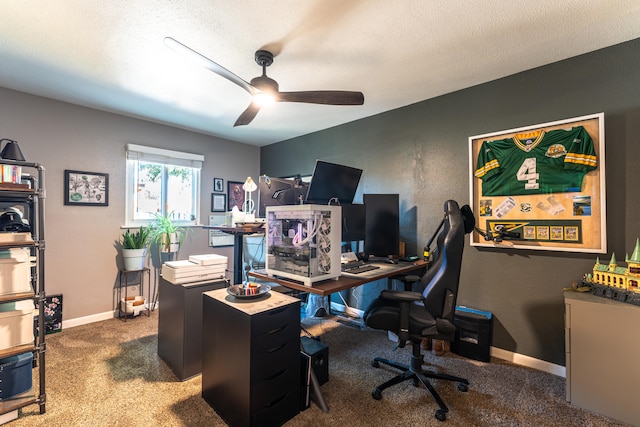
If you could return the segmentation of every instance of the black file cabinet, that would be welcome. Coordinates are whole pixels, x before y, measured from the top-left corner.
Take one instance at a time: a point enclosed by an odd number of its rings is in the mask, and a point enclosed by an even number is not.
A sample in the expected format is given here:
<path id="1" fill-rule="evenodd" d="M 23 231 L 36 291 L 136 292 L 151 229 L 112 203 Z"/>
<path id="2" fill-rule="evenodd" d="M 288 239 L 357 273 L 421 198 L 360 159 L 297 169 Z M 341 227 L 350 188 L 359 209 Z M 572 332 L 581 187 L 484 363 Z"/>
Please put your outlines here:
<path id="1" fill-rule="evenodd" d="M 202 296 L 204 292 L 225 287 L 226 282 L 222 280 L 208 281 L 174 285 L 161 277 L 159 283 L 159 301 L 158 336 L 158 354 L 171 369 L 179 380 L 183 381 L 200 374 L 202 369 Z"/>
<path id="2" fill-rule="evenodd" d="M 267 296 L 252 300 L 236 300 L 227 294 L 226 289 L 205 292 L 203 303 L 203 350 L 202 397 L 229 426 L 270 426 L 281 425 L 299 412 L 300 402 L 300 300 L 273 291 Z"/>

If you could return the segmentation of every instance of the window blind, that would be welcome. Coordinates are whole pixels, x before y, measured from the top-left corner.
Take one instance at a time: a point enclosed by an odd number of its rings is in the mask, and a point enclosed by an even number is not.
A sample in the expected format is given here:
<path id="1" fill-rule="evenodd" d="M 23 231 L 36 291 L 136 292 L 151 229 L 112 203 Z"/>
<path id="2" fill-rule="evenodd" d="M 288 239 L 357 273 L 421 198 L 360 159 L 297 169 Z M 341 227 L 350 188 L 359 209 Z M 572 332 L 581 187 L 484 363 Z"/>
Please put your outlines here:
<path id="1" fill-rule="evenodd" d="M 204 159 L 204 155 L 181 152 L 177 151 L 145 146 L 134 144 L 126 144 L 126 158 L 129 160 L 134 160 L 157 163 L 168 165 L 180 166 L 201 169 Z"/>

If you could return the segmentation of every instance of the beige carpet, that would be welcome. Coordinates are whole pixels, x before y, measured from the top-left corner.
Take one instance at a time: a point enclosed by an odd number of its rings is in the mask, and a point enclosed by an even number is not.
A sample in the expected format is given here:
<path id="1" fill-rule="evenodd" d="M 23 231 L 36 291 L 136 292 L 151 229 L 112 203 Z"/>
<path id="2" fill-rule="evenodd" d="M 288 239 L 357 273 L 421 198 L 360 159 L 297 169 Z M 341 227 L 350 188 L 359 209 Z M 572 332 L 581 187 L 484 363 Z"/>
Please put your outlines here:
<path id="1" fill-rule="evenodd" d="M 451 409 L 444 424 L 434 419 L 435 403 L 427 392 L 408 383 L 398 385 L 384 392 L 381 401 L 371 398 L 371 389 L 396 374 L 389 367 L 373 368 L 370 363 L 372 357 L 381 356 L 407 362 L 410 355 L 410 348 L 391 351 L 392 345 L 383 331 L 362 330 L 324 318 L 305 320 L 304 325 L 329 346 L 330 381 L 321 387 L 330 411 L 324 414 L 315 404 L 288 422 L 285 426 L 531 426 L 623 426 L 623 424 L 572 406 L 564 400 L 564 379 L 494 359 L 489 364 L 473 361 L 449 353 L 440 358 L 427 353 L 426 362 L 433 364 L 436 369 L 468 378 L 471 383 L 468 393 L 461 393 L 453 383 L 435 383 L 436 388 Z M 47 413 L 40 415 L 37 404 L 24 408 L 19 419 L 6 424 L 10 427 L 59 426 L 225 426 L 223 422 L 201 398 L 201 376 L 180 383 L 157 354 L 157 311 L 149 318 L 142 316 L 123 322 L 115 319 L 77 327 L 47 337 Z"/>

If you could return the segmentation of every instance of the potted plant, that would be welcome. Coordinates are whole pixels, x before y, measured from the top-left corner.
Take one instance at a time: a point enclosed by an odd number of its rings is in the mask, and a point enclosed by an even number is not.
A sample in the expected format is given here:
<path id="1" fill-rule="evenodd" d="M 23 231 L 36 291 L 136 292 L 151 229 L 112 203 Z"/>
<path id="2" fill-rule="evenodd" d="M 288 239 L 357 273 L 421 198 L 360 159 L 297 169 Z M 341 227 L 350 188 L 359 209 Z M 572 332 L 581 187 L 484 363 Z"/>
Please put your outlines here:
<path id="1" fill-rule="evenodd" d="M 122 236 L 122 245 L 125 270 L 141 270 L 144 268 L 150 236 L 151 230 L 147 227 L 141 226 L 138 231 L 132 233 L 128 228 Z"/>
<path id="2" fill-rule="evenodd" d="M 192 230 L 189 227 L 180 225 L 180 224 L 171 218 L 171 214 L 165 215 L 156 214 L 154 223 L 150 227 L 150 239 L 157 245 L 160 252 L 169 253 L 177 253 L 181 245 L 184 241 L 185 236 Z"/>

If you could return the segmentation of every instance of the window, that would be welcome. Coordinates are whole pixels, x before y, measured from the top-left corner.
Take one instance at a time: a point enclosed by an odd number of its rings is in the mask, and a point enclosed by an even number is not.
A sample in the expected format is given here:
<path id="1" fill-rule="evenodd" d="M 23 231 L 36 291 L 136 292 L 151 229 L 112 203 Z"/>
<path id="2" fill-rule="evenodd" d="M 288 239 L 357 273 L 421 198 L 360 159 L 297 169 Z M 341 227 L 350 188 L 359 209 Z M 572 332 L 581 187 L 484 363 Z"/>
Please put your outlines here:
<path id="1" fill-rule="evenodd" d="M 154 218 L 156 214 L 169 215 L 173 218 L 186 224 L 199 224 L 200 188 L 200 173 L 205 156 L 131 144 L 126 145 L 126 160 L 127 164 L 126 175 L 127 188 L 126 195 L 126 226 L 137 226 L 150 223 Z"/>

